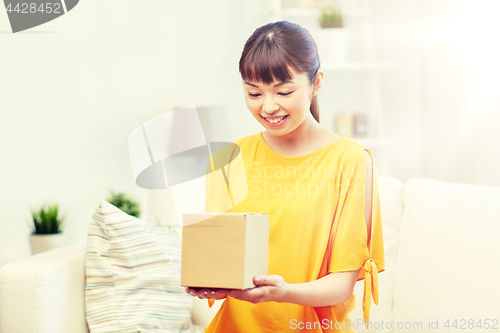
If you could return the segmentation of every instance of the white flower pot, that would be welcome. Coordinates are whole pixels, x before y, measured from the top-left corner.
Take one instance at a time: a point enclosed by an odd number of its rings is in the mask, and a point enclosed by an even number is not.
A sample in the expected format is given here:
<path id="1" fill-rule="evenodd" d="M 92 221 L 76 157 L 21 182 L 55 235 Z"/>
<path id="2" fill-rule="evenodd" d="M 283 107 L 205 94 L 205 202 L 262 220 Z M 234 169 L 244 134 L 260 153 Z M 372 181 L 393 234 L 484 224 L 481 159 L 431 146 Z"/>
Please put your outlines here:
<path id="1" fill-rule="evenodd" d="M 344 62 L 348 60 L 349 56 L 349 32 L 347 28 L 322 28 L 317 31 L 316 41 L 318 48 L 318 52 L 320 59 L 321 63 L 328 62 Z"/>
<path id="2" fill-rule="evenodd" d="M 55 234 L 30 234 L 30 243 L 33 255 L 39 253 L 51 250 L 60 247 L 64 245 L 66 240 L 64 233 L 59 233 Z"/>

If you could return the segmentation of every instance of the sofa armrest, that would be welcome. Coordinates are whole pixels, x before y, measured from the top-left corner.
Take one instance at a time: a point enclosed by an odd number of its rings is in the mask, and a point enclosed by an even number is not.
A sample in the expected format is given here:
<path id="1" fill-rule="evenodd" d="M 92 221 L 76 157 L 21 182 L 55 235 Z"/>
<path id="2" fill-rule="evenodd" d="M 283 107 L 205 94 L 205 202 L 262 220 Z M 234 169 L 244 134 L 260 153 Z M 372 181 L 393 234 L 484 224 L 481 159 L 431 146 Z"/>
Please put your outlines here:
<path id="1" fill-rule="evenodd" d="M 89 333 L 85 315 L 85 269 L 84 262 L 87 245 L 83 242 L 66 246 L 18 260 L 7 264 L 0 269 L 0 333 L 68 333 Z"/>
<path id="2" fill-rule="evenodd" d="M 38 254 L 9 263 L 0 268 L 0 333 L 68 333 L 89 333 L 85 315 L 85 265 L 86 243 L 82 242 Z M 209 308 L 206 301 L 195 298 L 192 311 L 193 323 L 206 328 L 223 302 L 218 300 L 211 309 Z"/>

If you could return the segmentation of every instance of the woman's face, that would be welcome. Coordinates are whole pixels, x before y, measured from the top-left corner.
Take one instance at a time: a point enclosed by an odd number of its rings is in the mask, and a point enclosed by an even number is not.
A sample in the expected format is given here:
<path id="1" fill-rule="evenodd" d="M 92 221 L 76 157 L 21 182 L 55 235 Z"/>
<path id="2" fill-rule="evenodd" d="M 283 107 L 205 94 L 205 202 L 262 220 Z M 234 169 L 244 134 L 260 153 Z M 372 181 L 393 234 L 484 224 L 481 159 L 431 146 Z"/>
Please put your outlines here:
<path id="1" fill-rule="evenodd" d="M 268 85 L 266 85 L 261 82 L 254 82 L 244 81 L 245 100 L 248 108 L 252 114 L 266 129 L 271 135 L 282 136 L 291 132 L 304 122 L 315 121 L 309 110 L 312 98 L 316 93 L 319 87 L 317 83 L 315 87 L 311 86 L 306 73 L 299 74 L 290 68 L 293 76 L 291 81 L 283 82 L 276 81 Z"/>

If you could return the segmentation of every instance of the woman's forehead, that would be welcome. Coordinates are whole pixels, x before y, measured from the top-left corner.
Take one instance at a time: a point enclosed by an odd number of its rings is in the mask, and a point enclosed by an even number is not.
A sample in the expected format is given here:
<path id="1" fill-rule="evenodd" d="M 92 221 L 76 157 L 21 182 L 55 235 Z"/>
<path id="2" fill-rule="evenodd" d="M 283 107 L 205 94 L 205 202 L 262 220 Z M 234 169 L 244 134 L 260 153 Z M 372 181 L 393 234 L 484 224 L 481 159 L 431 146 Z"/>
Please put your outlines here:
<path id="1" fill-rule="evenodd" d="M 291 79 L 279 80 L 275 79 L 273 82 L 269 83 L 264 83 L 261 79 L 260 81 L 256 81 L 249 79 L 242 79 L 243 84 L 245 84 L 249 86 L 255 86 L 260 85 L 269 86 L 273 87 L 274 86 L 280 86 L 286 84 L 301 84 L 302 82 L 303 81 L 307 79 L 307 77 L 306 73 L 302 73 L 300 74 L 293 74 Z"/>

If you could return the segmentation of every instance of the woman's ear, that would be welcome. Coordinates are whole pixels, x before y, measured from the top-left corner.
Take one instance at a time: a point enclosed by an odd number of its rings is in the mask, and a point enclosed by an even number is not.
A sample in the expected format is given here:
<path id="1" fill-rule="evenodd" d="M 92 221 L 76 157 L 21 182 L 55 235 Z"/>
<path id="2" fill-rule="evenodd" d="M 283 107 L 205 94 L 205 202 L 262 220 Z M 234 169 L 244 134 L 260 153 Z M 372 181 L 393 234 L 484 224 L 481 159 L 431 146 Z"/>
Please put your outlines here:
<path id="1" fill-rule="evenodd" d="M 320 89 L 321 88 L 324 76 L 324 72 L 320 69 L 319 69 L 316 75 L 315 83 L 314 84 L 312 96 L 316 96 L 316 95 Z"/>

